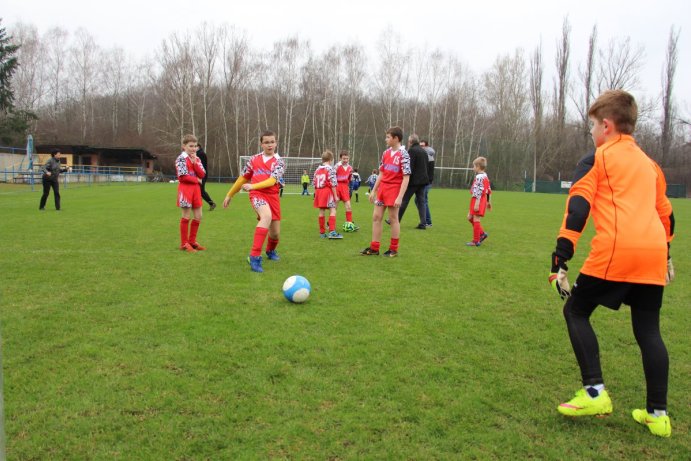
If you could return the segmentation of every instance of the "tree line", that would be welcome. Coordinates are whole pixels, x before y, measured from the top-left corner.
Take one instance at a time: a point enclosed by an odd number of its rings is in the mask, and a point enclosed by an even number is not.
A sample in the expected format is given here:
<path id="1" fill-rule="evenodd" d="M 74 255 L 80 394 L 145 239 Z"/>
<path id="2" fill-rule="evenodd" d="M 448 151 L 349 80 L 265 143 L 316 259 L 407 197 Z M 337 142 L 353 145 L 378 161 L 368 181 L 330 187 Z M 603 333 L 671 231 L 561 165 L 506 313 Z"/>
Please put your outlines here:
<path id="1" fill-rule="evenodd" d="M 679 53 L 677 46 L 680 31 L 671 26 L 665 63 L 646 64 L 644 50 L 626 37 L 600 43 L 597 26 L 591 29 L 587 55 L 577 62 L 571 51 L 571 25 L 565 17 L 553 62 L 543 60 L 543 44 L 497 56 L 491 67 L 480 74 L 452 53 L 404 46 L 401 36 L 391 29 L 384 30 L 374 50 L 367 50 L 359 44 L 334 45 L 322 52 L 314 52 L 309 42 L 297 36 L 277 40 L 269 50 L 254 48 L 243 32 L 227 25 L 203 24 L 193 30 L 172 33 L 146 58 L 131 58 L 121 48 L 104 49 L 86 29 L 71 31 L 58 26 L 42 32 L 31 24 L 17 23 L 9 27 L 9 42 L 16 47 L 17 67 L 10 80 L 15 108 L 36 116 L 26 121 L 37 142 L 143 147 L 158 155 L 161 170 L 172 172 L 172 160 L 178 153 L 182 134 L 195 133 L 210 154 L 211 176 L 237 176 L 239 156 L 258 151 L 258 133 L 268 128 L 278 132 L 280 153 L 291 156 L 319 157 L 324 149 L 349 150 L 355 166 L 364 171 L 374 168 L 384 147 L 383 134 L 387 127 L 399 124 L 405 133 L 416 132 L 437 150 L 437 167 L 468 167 L 477 155 L 487 156 L 496 188 L 519 188 L 525 176 L 539 180 L 568 179 L 578 159 L 591 149 L 586 108 L 604 89 L 621 88 L 638 95 L 640 71 L 647 65 L 661 65 L 662 83 L 659 97 L 639 98 L 640 114 L 636 137 L 644 149 L 664 167 L 669 181 L 686 183 L 690 176 L 689 149 L 684 136 L 689 117 L 679 116 L 673 92 Z"/>

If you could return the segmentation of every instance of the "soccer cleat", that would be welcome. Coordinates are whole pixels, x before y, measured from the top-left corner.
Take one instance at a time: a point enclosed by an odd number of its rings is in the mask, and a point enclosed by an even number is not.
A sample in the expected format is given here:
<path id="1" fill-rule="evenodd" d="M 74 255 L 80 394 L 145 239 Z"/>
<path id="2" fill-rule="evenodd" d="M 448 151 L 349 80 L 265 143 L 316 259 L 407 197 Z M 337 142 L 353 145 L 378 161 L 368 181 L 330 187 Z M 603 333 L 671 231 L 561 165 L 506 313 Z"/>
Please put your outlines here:
<path id="1" fill-rule="evenodd" d="M 480 242 L 470 241 L 471 242 L 466 242 L 465 246 L 478 247 L 482 244 Z"/>
<path id="2" fill-rule="evenodd" d="M 488 234 L 485 232 L 483 232 L 480 237 L 480 238 L 479 242 L 481 243 L 488 238 Z"/>
<path id="3" fill-rule="evenodd" d="M 195 243 L 190 243 L 191 247 L 198 251 L 202 251 L 206 250 L 206 248 L 202 246 L 197 242 L 193 242 Z"/>
<path id="4" fill-rule="evenodd" d="M 248 256 L 247 260 L 250 265 L 252 271 L 261 273 L 263 272 L 262 263 L 262 257 L 260 256 Z"/>
<path id="5" fill-rule="evenodd" d="M 671 437 L 671 423 L 668 415 L 655 416 L 648 413 L 646 409 L 634 409 L 632 413 L 634 420 L 643 425 L 648 427 L 651 433 L 657 436 L 664 437 Z"/>
<path id="6" fill-rule="evenodd" d="M 597 397 L 593 398 L 587 393 L 585 389 L 582 388 L 576 392 L 575 397 L 569 401 L 561 404 L 557 408 L 558 412 L 566 416 L 596 416 L 600 417 L 609 415 L 613 410 L 612 402 L 606 390 L 602 390 Z"/>
<path id="7" fill-rule="evenodd" d="M 279 261 L 280 259 L 279 255 L 277 254 L 276 250 L 272 250 L 270 251 L 266 251 L 267 260 L 268 259 L 274 261 Z"/>
<path id="8" fill-rule="evenodd" d="M 327 234 L 325 233 L 321 233 L 320 236 L 320 238 L 324 239 L 327 238 Z"/>
<path id="9" fill-rule="evenodd" d="M 339 233 L 338 234 L 335 230 L 328 233 L 327 236 L 330 239 L 342 239 L 343 237 L 343 235 Z"/>
<path id="10" fill-rule="evenodd" d="M 197 251 L 190 243 L 186 243 L 183 245 L 181 245 L 180 250 L 185 251 L 190 253 L 194 253 Z"/>
<path id="11" fill-rule="evenodd" d="M 380 254 L 379 251 L 380 250 L 373 250 L 372 248 L 368 247 L 366 248 L 359 253 L 362 255 L 373 255 L 377 256 Z"/>
<path id="12" fill-rule="evenodd" d="M 417 228 L 415 229 L 426 230 L 427 226 L 424 224 L 419 224 L 415 227 Z"/>
<path id="13" fill-rule="evenodd" d="M 390 249 L 385 252 L 384 252 L 383 256 L 392 258 L 397 256 L 398 254 L 398 252 Z"/>
<path id="14" fill-rule="evenodd" d="M 218 205 L 214 202 L 213 201 L 210 205 L 209 211 L 214 211 L 214 210 L 217 206 Z"/>

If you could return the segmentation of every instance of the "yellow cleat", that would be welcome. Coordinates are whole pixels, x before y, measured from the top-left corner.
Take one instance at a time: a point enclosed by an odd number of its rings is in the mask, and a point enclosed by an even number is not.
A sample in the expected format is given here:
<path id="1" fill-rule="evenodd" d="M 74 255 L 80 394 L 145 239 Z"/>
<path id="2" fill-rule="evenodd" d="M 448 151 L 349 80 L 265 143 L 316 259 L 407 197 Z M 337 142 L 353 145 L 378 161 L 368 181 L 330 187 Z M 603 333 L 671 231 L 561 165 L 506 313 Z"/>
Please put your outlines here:
<path id="1" fill-rule="evenodd" d="M 560 404 L 557 409 L 560 413 L 566 416 L 606 416 L 612 413 L 613 409 L 611 400 L 606 390 L 601 391 L 597 397 L 593 398 L 589 396 L 585 389 L 580 389 L 576 394 L 574 398 L 567 402 Z"/>
<path id="2" fill-rule="evenodd" d="M 644 409 L 635 409 L 632 413 L 633 418 L 639 423 L 645 426 L 647 426 L 651 433 L 657 436 L 664 437 L 671 437 L 671 423 L 668 415 L 658 416 L 651 415 Z"/>

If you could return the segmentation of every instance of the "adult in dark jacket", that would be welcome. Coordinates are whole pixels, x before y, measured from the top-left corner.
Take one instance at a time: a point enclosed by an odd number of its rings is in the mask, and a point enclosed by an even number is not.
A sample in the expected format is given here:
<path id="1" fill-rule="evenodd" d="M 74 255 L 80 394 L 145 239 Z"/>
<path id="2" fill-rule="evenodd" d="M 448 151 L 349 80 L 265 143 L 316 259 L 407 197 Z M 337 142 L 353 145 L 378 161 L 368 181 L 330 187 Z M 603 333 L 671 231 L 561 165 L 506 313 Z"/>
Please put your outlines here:
<path id="1" fill-rule="evenodd" d="M 45 205 L 51 189 L 52 187 L 54 198 L 56 211 L 60 211 L 61 205 L 61 199 L 59 191 L 59 174 L 67 170 L 62 167 L 60 162 L 61 152 L 57 149 L 53 149 L 51 152 L 51 157 L 44 165 L 42 170 L 43 172 L 42 180 L 43 188 L 43 193 L 40 200 L 39 210 L 45 210 Z"/>
<path id="2" fill-rule="evenodd" d="M 427 166 L 428 166 L 428 157 L 426 151 L 420 145 L 418 134 L 411 134 L 408 139 L 408 153 L 410 158 L 411 172 L 409 183 L 403 197 L 401 206 L 399 209 L 399 222 L 401 221 L 409 202 L 413 195 L 415 195 L 415 203 L 418 210 L 419 218 L 419 222 L 416 228 L 423 230 L 427 228 L 426 223 L 424 191 L 429 182 Z"/>
<path id="3" fill-rule="evenodd" d="M 205 190 L 205 186 L 208 176 L 209 178 L 208 161 L 207 155 L 200 144 L 198 148 L 196 155 L 201 161 L 206 174 L 200 183 L 201 193 L 202 198 L 210 205 L 210 211 L 212 211 L 216 208 L 216 204 L 210 196 Z"/>
<path id="4" fill-rule="evenodd" d="M 427 227 L 431 227 L 432 225 L 431 215 L 429 209 L 429 191 L 432 187 L 434 177 L 435 159 L 436 154 L 435 151 L 429 144 L 426 140 L 421 140 L 420 145 L 424 148 L 427 153 L 428 157 L 428 172 L 429 184 L 425 188 L 424 194 L 425 198 L 426 218 L 426 223 Z"/>

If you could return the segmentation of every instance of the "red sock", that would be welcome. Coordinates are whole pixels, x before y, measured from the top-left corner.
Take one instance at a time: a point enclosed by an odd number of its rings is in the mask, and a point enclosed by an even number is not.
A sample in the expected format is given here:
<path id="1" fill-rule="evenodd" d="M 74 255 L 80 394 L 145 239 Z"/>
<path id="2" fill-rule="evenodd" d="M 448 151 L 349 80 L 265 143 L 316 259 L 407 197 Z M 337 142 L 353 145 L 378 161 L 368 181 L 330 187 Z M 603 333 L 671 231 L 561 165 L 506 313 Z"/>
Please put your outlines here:
<path id="1" fill-rule="evenodd" d="M 320 234 L 324 234 L 325 232 L 325 216 L 319 216 L 318 219 L 319 224 Z"/>
<path id="2" fill-rule="evenodd" d="M 255 230 L 253 244 L 251 249 L 250 256 L 260 256 L 263 244 L 266 237 L 268 233 L 268 228 L 256 227 Z"/>
<path id="3" fill-rule="evenodd" d="M 274 239 L 270 237 L 268 237 L 268 241 L 267 243 L 266 250 L 267 252 L 275 250 L 279 242 L 279 239 Z"/>
<path id="4" fill-rule="evenodd" d="M 473 224 L 473 241 L 475 242 L 479 242 L 482 231 L 482 228 L 479 221 L 474 221 Z"/>
<path id="5" fill-rule="evenodd" d="M 380 247 L 380 242 L 378 242 L 372 241 L 370 244 L 370 248 L 375 251 L 379 251 Z"/>
<path id="6" fill-rule="evenodd" d="M 200 226 L 200 221 L 194 218 L 191 222 L 189 238 L 189 239 L 190 244 L 197 243 L 196 238 L 198 232 L 199 224 Z"/>
<path id="7" fill-rule="evenodd" d="M 346 211 L 346 221 L 348 222 L 352 222 L 352 211 Z"/>
<path id="8" fill-rule="evenodd" d="M 188 244 L 188 234 L 189 222 L 190 220 L 185 218 L 181 218 L 180 223 L 180 230 L 181 246 L 184 246 L 187 242 Z"/>
<path id="9" fill-rule="evenodd" d="M 336 225 L 336 217 L 334 216 L 329 216 L 328 222 L 329 230 L 330 231 L 335 231 Z"/>
<path id="10" fill-rule="evenodd" d="M 394 251 L 398 251 L 399 243 L 399 239 L 397 238 L 391 238 L 390 243 L 390 250 Z"/>

